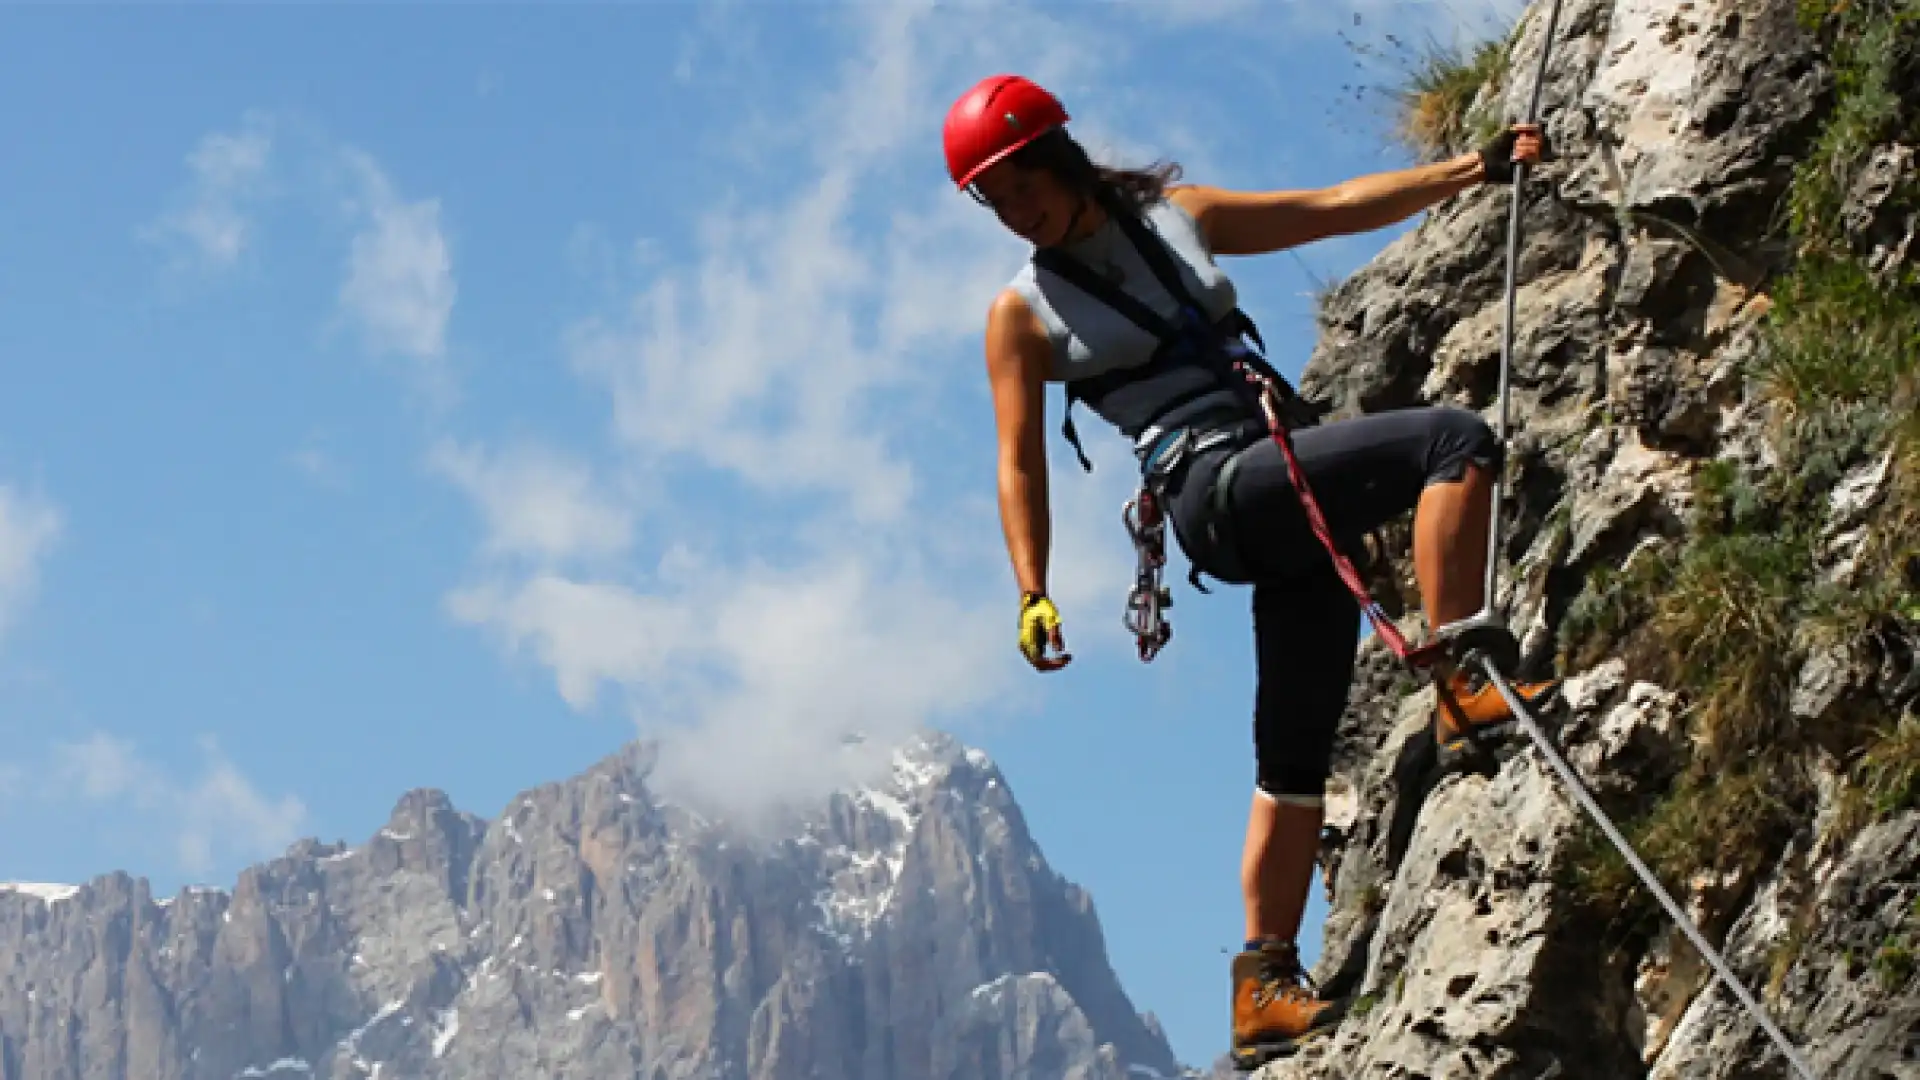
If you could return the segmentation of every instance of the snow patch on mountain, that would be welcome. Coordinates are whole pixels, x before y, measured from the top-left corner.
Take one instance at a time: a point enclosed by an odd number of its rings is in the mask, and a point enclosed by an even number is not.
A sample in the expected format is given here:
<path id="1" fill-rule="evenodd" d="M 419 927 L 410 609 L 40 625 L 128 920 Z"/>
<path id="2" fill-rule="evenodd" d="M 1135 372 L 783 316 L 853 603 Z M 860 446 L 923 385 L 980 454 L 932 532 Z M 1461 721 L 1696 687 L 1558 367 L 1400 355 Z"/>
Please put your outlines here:
<path id="1" fill-rule="evenodd" d="M 840 795 L 855 810 L 852 821 L 813 821 L 796 843 L 819 847 L 822 884 L 814 902 L 821 913 L 821 929 L 847 947 L 867 938 L 891 906 L 905 868 L 908 852 L 928 802 L 942 793 L 963 772 L 986 773 L 994 767 L 989 756 L 977 749 L 964 747 L 947 735 L 929 734 L 914 737 L 893 751 L 890 771 L 883 781 Z"/>
<path id="2" fill-rule="evenodd" d="M 58 903 L 70 899 L 81 890 L 78 885 L 20 882 L 0 882 L 0 894 L 11 892 L 38 899 L 47 904 Z"/>

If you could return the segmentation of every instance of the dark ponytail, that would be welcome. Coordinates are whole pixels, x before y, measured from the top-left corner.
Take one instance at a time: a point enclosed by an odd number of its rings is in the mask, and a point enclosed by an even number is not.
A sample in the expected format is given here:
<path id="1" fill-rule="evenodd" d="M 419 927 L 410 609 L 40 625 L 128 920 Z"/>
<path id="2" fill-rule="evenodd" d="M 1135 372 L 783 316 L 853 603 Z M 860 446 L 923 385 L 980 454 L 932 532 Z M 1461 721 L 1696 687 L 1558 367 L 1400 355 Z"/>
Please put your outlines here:
<path id="1" fill-rule="evenodd" d="M 1056 128 L 1013 153 L 1008 159 L 1023 169 L 1048 171 L 1072 190 L 1092 196 L 1103 202 L 1116 202 L 1137 215 L 1144 213 L 1146 207 L 1163 199 L 1168 187 L 1180 178 L 1183 169 L 1175 162 L 1157 162 L 1148 167 L 1135 169 L 1116 167 L 1094 162 L 1079 142 L 1063 128 Z"/>

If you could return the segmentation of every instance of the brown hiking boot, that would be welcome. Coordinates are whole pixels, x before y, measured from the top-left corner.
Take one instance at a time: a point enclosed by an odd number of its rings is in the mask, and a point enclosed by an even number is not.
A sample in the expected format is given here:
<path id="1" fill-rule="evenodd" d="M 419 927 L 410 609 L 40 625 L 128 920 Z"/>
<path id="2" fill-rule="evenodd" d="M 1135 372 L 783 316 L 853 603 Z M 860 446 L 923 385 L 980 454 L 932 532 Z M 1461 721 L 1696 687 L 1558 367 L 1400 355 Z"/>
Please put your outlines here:
<path id="1" fill-rule="evenodd" d="M 1434 735 L 1441 767 L 1449 767 L 1459 760 L 1506 738 L 1517 730 L 1517 720 L 1498 688 L 1486 679 L 1475 680 L 1466 671 L 1455 671 L 1437 683 L 1437 703 L 1434 721 Z M 1509 681 L 1508 685 L 1538 719 L 1538 711 L 1549 705 L 1561 686 L 1558 680 L 1524 683 Z"/>
<path id="2" fill-rule="evenodd" d="M 1310 982 L 1300 964 L 1295 944 L 1270 940 L 1253 949 L 1240 952 L 1232 963 L 1233 998 L 1232 1059 L 1236 1071 L 1248 1071 L 1277 1058 L 1290 1056 L 1311 1037 L 1330 1031 L 1346 1014 L 1348 1003 L 1344 1000 L 1322 1001 L 1301 983 Z"/>

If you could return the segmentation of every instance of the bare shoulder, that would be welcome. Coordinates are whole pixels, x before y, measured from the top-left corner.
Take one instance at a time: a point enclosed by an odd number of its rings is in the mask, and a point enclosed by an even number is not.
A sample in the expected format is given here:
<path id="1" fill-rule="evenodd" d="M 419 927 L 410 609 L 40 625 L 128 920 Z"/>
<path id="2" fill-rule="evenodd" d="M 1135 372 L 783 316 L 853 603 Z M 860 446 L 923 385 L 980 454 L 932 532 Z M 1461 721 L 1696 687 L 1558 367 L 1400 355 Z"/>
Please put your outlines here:
<path id="1" fill-rule="evenodd" d="M 1337 213 L 1330 212 L 1337 202 L 1329 189 L 1248 191 L 1194 184 L 1168 189 L 1167 198 L 1193 218 L 1213 255 L 1246 255 L 1266 253 L 1301 244 L 1338 231 Z"/>
<path id="2" fill-rule="evenodd" d="M 1169 186 L 1166 190 L 1166 199 L 1198 221 L 1204 221 L 1212 211 L 1224 204 L 1232 202 L 1237 193 L 1212 185 L 1185 183 Z"/>
<path id="3" fill-rule="evenodd" d="M 990 326 L 1008 321 L 1023 322 L 1033 317 L 1032 308 L 1020 290 L 1012 286 L 1006 286 L 996 293 L 989 307 L 988 317 Z"/>
<path id="4" fill-rule="evenodd" d="M 1232 210 L 1241 193 L 1211 185 L 1187 183 L 1168 187 L 1165 200 L 1185 213 L 1191 219 L 1203 243 L 1211 253 L 1218 255 L 1229 253 L 1221 250 L 1222 242 L 1220 219 L 1224 216 L 1231 217 Z"/>
<path id="5" fill-rule="evenodd" d="M 1044 343 L 1046 335 L 1038 315 L 1019 290 L 1010 286 L 998 292 L 989 306 L 987 331 L 989 342 L 1004 345 L 1012 344 L 1026 348 L 1036 341 Z"/>
<path id="6" fill-rule="evenodd" d="M 1017 288 L 1008 287 L 997 293 L 989 307 L 986 332 L 986 358 L 989 369 L 997 375 L 1012 376 L 1028 381 L 1042 379 L 1050 361 L 1051 345 L 1039 316 Z"/>

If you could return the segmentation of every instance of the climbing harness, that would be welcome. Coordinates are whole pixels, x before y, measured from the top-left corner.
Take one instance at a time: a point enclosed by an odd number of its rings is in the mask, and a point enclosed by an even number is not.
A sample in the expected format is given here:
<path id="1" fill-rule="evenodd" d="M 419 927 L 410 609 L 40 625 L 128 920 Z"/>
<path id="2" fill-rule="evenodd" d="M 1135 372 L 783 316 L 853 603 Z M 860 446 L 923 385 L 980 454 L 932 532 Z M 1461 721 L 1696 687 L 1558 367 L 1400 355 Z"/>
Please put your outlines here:
<path id="1" fill-rule="evenodd" d="M 1087 382 L 1109 381 L 1090 392 L 1070 383 L 1063 432 L 1089 470 L 1069 413 L 1074 401 L 1104 394 L 1118 379 L 1139 379 L 1172 363 L 1196 362 L 1213 367 L 1230 389 L 1242 389 L 1264 419 L 1267 436 L 1279 443 L 1293 487 L 1316 535 L 1334 563 L 1339 576 L 1377 632 L 1399 658 L 1418 670 L 1430 667 L 1452 646 L 1465 627 L 1418 648 L 1411 646 L 1369 590 L 1363 575 L 1335 540 L 1292 445 L 1291 431 L 1316 424 L 1324 410 L 1303 398 L 1252 346 L 1265 349 L 1256 325 L 1239 307 L 1217 325 L 1209 322 L 1180 277 L 1162 241 L 1126 209 L 1109 200 L 1106 207 L 1164 289 L 1180 304 L 1182 325 L 1176 327 L 1099 275 L 1055 249 L 1036 251 L 1035 261 L 1113 308 L 1162 341 L 1161 349 L 1141 370 L 1112 373 Z M 1172 633 L 1162 613 L 1171 600 L 1159 581 L 1164 562 L 1164 482 L 1187 453 L 1240 440 L 1236 432 L 1211 431 L 1195 437 L 1190 427 L 1168 431 L 1150 424 L 1135 441 L 1144 474 L 1141 486 L 1122 512 L 1136 551 L 1136 577 L 1128 596 L 1124 623 L 1135 636 L 1142 661 L 1151 661 Z M 1189 400 L 1220 388 L 1208 386 L 1189 394 Z M 1188 578 L 1203 593 L 1197 566 Z"/>
<path id="2" fill-rule="evenodd" d="M 1161 342 L 1153 357 L 1138 369 L 1118 371 L 1067 385 L 1067 413 L 1061 429 L 1086 469 L 1091 470 L 1072 421 L 1071 408 L 1076 400 L 1100 399 L 1125 384 L 1160 375 L 1175 365 L 1198 364 L 1213 371 L 1220 381 L 1189 390 L 1161 407 L 1162 415 L 1223 388 L 1260 408 L 1271 432 L 1318 423 L 1322 409 L 1300 397 L 1277 371 L 1245 341 L 1264 350 L 1257 326 L 1238 306 L 1217 324 L 1207 319 L 1181 278 L 1163 241 L 1138 217 L 1110 197 L 1102 199 L 1105 208 L 1164 289 L 1179 305 L 1179 323 L 1172 323 L 1077 260 L 1056 249 L 1037 250 L 1033 261 L 1114 309 Z M 1134 636 L 1142 661 L 1151 661 L 1170 638 L 1172 629 L 1163 615 L 1172 598 L 1160 582 L 1165 563 L 1166 484 L 1191 454 L 1225 445 L 1244 447 L 1247 433 L 1229 429 L 1196 430 L 1198 422 L 1169 430 L 1151 422 L 1137 436 L 1135 445 L 1143 476 L 1139 488 L 1123 508 L 1123 521 L 1136 551 L 1136 572 L 1122 621 Z M 1322 538 L 1342 567 L 1342 577 L 1390 634 L 1398 635 L 1368 592 L 1359 573 L 1331 541 L 1330 533 Z M 1322 530 L 1325 525 L 1296 461 L 1291 467 L 1303 501 Z M 1207 591 L 1195 566 L 1188 579 L 1202 593 Z M 1282 442 L 1291 461 L 1291 446 Z"/>
<path id="3" fill-rule="evenodd" d="M 1111 197 L 1102 197 L 1102 204 L 1166 291 L 1181 305 L 1177 321 L 1170 321 L 1090 268 L 1058 249 L 1039 249 L 1033 261 L 1120 313 L 1160 341 L 1155 353 L 1145 365 L 1067 384 L 1063 435 L 1077 453 L 1083 468 L 1092 471 L 1070 415 L 1075 401 L 1101 399 L 1134 383 L 1167 375 L 1173 369 L 1196 363 L 1212 370 L 1219 380 L 1187 389 L 1162 405 L 1160 416 L 1223 389 L 1245 396 L 1233 380 L 1223 345 L 1243 334 L 1259 341 L 1258 329 L 1243 311 L 1236 308 L 1219 327 L 1207 320 L 1182 281 L 1168 251 L 1140 218 Z M 1164 427 L 1150 422 L 1136 435 L 1135 450 L 1141 473 L 1140 486 L 1122 508 L 1122 518 L 1136 553 L 1135 579 L 1128 593 L 1123 623 L 1134 637 L 1142 662 L 1150 662 L 1171 638 L 1171 628 L 1164 613 L 1172 598 L 1161 582 L 1166 560 L 1167 484 L 1192 454 L 1238 441 L 1240 434 L 1226 429 L 1197 432 L 1193 426 Z M 1188 579 L 1204 593 L 1196 566 Z M 1302 409 L 1300 419 L 1311 422 L 1312 414 Z"/>

